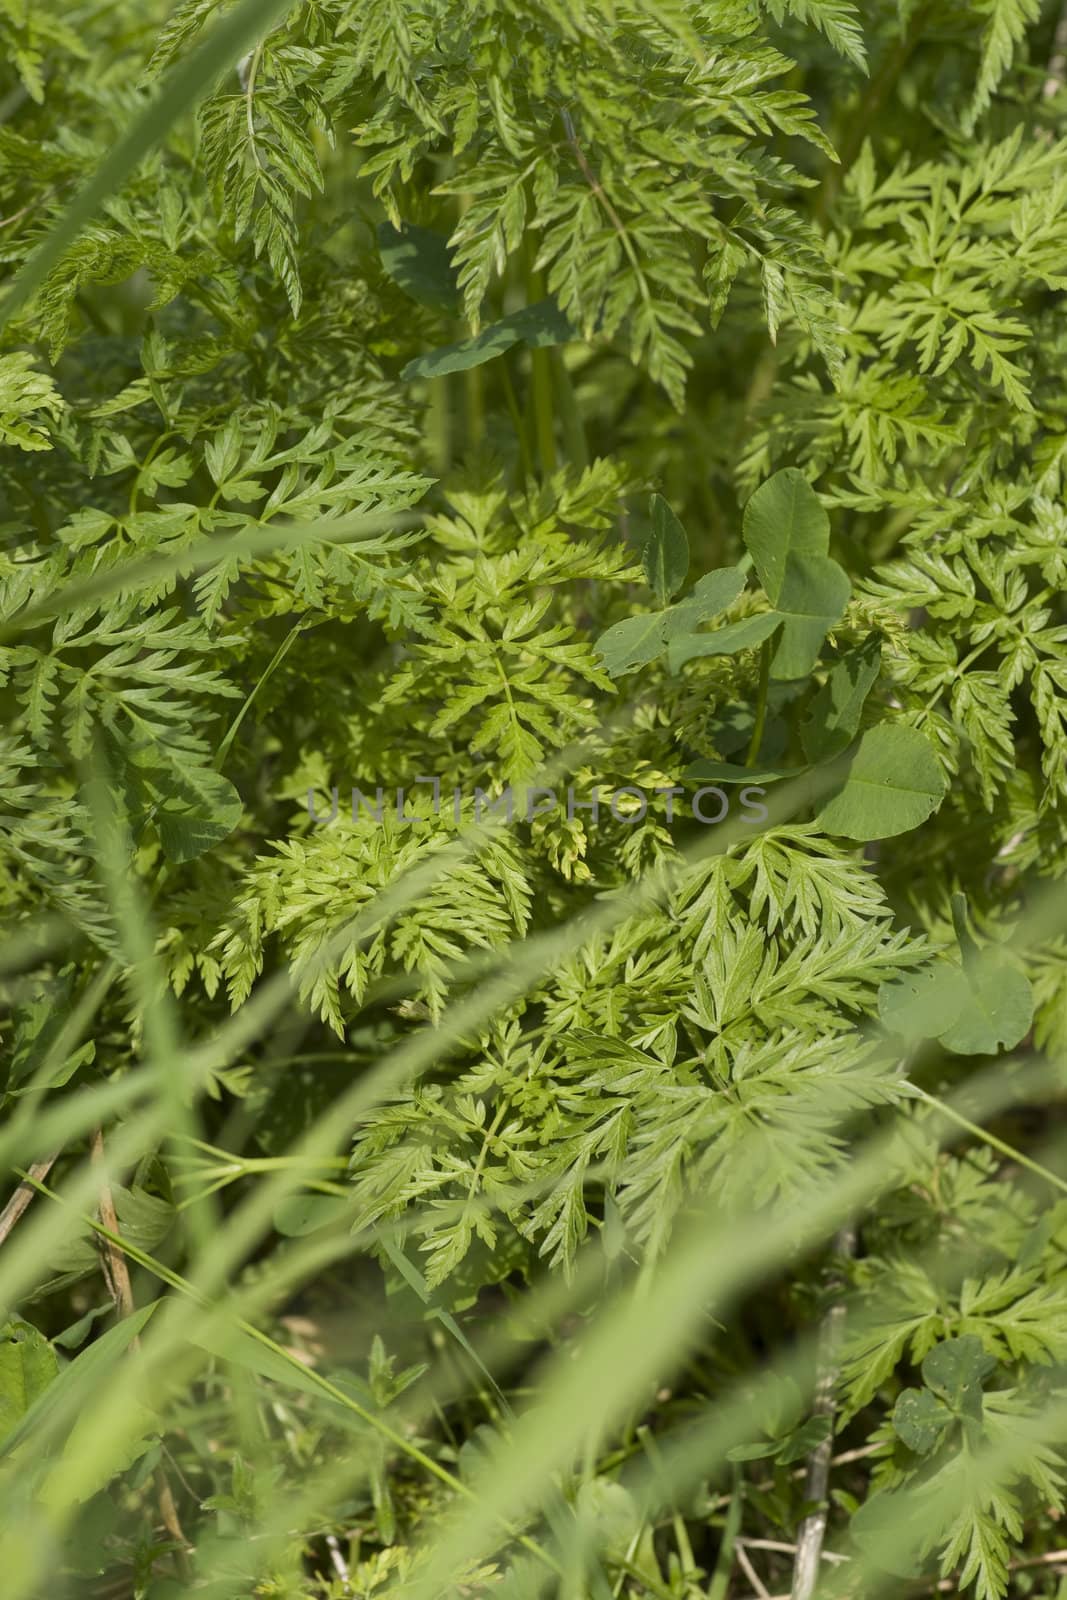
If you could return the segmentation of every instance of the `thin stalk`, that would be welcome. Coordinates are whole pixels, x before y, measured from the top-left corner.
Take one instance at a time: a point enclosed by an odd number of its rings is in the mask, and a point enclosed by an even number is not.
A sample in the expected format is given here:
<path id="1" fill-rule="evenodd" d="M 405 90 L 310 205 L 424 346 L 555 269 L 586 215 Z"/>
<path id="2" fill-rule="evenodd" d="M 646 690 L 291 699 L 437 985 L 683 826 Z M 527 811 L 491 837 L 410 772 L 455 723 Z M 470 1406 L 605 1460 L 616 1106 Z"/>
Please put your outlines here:
<path id="1" fill-rule="evenodd" d="M 308 619 L 302 619 L 288 633 L 262 674 L 257 680 L 223 739 L 215 756 L 214 765 L 216 771 L 221 771 L 228 753 L 246 715 L 260 691 L 284 659 L 300 633 L 308 624 Z"/>
<path id="2" fill-rule="evenodd" d="M 542 475 L 547 478 L 557 470 L 557 464 L 552 387 L 552 377 L 549 359 L 550 352 L 545 349 L 534 349 L 531 353 L 531 376 L 538 455 Z"/>
<path id="3" fill-rule="evenodd" d="M 745 763 L 747 767 L 752 767 L 756 762 L 763 739 L 768 702 L 771 640 L 765 640 L 760 648 L 760 661 L 756 711 L 752 735 Z"/>
<path id="4" fill-rule="evenodd" d="M 583 420 L 576 398 L 572 378 L 563 355 L 559 350 L 551 349 L 548 353 L 552 377 L 558 399 L 561 422 L 569 461 L 582 472 L 588 467 L 590 458 Z"/>
<path id="5" fill-rule="evenodd" d="M 537 449 L 542 475 L 548 479 L 557 469 L 552 371 L 549 348 L 534 348 L 531 352 L 531 384 Z M 529 235 L 524 242 L 526 259 L 526 291 L 528 304 L 533 304 L 545 297 L 545 287 L 542 274 L 535 268 L 533 242 Z"/>
<path id="6" fill-rule="evenodd" d="M 427 414 L 427 427 L 432 456 L 439 474 L 444 477 L 448 472 L 451 464 L 451 435 L 450 398 L 451 388 L 448 375 L 441 375 L 430 380 L 430 401 Z"/>
<path id="7" fill-rule="evenodd" d="M 506 403 L 513 423 L 519 448 L 521 467 L 524 483 L 533 477 L 533 463 L 528 439 L 508 363 L 508 354 L 501 358 L 500 364 Z"/>
<path id="8" fill-rule="evenodd" d="M 725 1600 L 729 1592 L 734 1559 L 735 1545 L 741 1526 L 743 1503 L 743 1484 L 739 1467 L 735 1464 L 733 1471 L 733 1487 L 715 1567 L 707 1594 L 707 1600 Z"/>
<path id="9" fill-rule="evenodd" d="M 474 451 L 482 442 L 484 437 L 485 417 L 483 378 L 483 368 L 473 367 L 464 372 L 464 383 L 466 406 L 466 431 L 468 448 Z"/>
<path id="10" fill-rule="evenodd" d="M 483 441 L 485 420 L 484 395 L 484 376 L 482 367 L 476 366 L 466 370 L 463 375 L 465 404 L 466 444 L 468 451 L 476 450 Z M 459 209 L 461 217 L 468 211 L 474 197 L 468 193 L 459 197 Z M 476 327 L 471 327 L 469 331 L 476 332 Z"/>

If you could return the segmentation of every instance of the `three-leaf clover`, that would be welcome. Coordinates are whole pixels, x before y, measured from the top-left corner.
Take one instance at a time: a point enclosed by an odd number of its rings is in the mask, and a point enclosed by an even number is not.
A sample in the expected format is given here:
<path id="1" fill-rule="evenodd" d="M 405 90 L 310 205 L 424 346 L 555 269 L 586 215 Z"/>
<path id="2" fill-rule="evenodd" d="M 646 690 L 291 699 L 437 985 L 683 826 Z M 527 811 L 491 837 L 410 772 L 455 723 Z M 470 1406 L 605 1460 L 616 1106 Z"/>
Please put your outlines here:
<path id="1" fill-rule="evenodd" d="M 907 1388 L 898 1396 L 893 1413 L 893 1426 L 899 1438 L 914 1451 L 925 1456 L 935 1449 L 955 1423 L 971 1429 L 980 1427 L 982 1419 L 982 1382 L 997 1366 L 996 1359 L 988 1354 L 977 1336 L 966 1335 L 940 1343 L 924 1357 L 921 1368 L 925 1388 Z"/>

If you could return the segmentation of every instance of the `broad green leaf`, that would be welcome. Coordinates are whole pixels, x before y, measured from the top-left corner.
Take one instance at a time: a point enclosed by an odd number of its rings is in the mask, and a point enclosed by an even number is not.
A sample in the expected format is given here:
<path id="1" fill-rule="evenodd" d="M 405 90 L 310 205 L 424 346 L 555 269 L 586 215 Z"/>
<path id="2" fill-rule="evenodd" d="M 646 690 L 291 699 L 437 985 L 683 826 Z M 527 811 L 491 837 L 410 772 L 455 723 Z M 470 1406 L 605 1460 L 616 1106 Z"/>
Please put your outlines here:
<path id="1" fill-rule="evenodd" d="M 708 759 L 701 759 L 689 765 L 681 775 L 688 780 L 710 783 L 745 783 L 762 784 L 800 777 L 811 770 L 808 766 L 787 767 L 755 765 L 751 767 Z"/>
<path id="2" fill-rule="evenodd" d="M 517 331 L 519 339 L 531 349 L 552 347 L 578 340 L 580 335 L 560 310 L 554 298 L 549 297 L 518 310 L 505 320 Z"/>
<path id="3" fill-rule="evenodd" d="M 445 236 L 432 230 L 405 221 L 399 229 L 389 222 L 383 222 L 378 227 L 377 236 L 382 265 L 394 282 L 412 298 L 426 305 L 456 310 L 461 300 L 456 271 L 450 257 Z"/>
<path id="4" fill-rule="evenodd" d="M 409 361 L 402 370 L 401 378 L 407 382 L 421 377 L 435 377 L 476 367 L 494 359 L 520 342 L 520 336 L 507 318 L 484 329 L 476 336 L 449 345 Z"/>
<path id="5" fill-rule="evenodd" d="M 758 576 L 773 607 L 784 615 L 782 633 L 771 665 L 772 676 L 780 681 L 807 677 L 813 667 L 826 632 L 842 617 L 851 591 L 847 574 L 828 555 L 830 528 L 828 516 L 807 480 L 798 469 L 788 467 L 763 483 L 746 502 L 743 518 L 743 536 Z"/>
<path id="6" fill-rule="evenodd" d="M 180 863 L 194 859 L 229 836 L 240 821 L 244 804 L 232 783 L 222 775 L 208 769 L 191 767 L 183 784 L 176 785 L 156 816 L 156 823 L 165 855 L 172 861 Z"/>
<path id="7" fill-rule="evenodd" d="M 780 1443 L 777 1453 L 777 1460 L 786 1465 L 803 1460 L 821 1443 L 832 1435 L 832 1419 L 827 1415 L 810 1416 L 784 1440 Z"/>
<path id="8" fill-rule="evenodd" d="M 44 1083 L 37 1076 L 60 1040 L 70 1010 L 76 1002 L 78 973 L 73 964 L 46 980 L 39 994 L 24 998 L 7 1041 L 6 1060 L 0 1064 L 0 1082 L 5 1065 L 9 1073 L 8 1089 L 12 1095 L 60 1087 L 69 1081 L 80 1067 L 92 1062 L 95 1057 L 95 1041 L 89 1040 L 54 1063 Z"/>
<path id="9" fill-rule="evenodd" d="M 898 1397 L 894 1407 L 892 1420 L 895 1432 L 909 1448 L 921 1454 L 926 1454 L 934 1449 L 953 1420 L 952 1414 L 940 1399 L 928 1389 L 906 1389 Z"/>
<path id="10" fill-rule="evenodd" d="M 300 1237 L 330 1226 L 346 1215 L 351 1216 L 351 1208 L 342 1197 L 322 1194 L 305 1193 L 288 1197 L 274 1210 L 273 1225 L 276 1231 L 286 1237 Z"/>
<path id="11" fill-rule="evenodd" d="M 726 1452 L 726 1460 L 733 1462 L 740 1462 L 765 1459 L 776 1455 L 778 1447 L 777 1440 L 768 1440 L 763 1442 L 734 1446 Z"/>
<path id="12" fill-rule="evenodd" d="M 832 669 L 825 683 L 811 702 L 808 715 L 800 729 L 801 739 L 809 759 L 816 762 L 829 759 L 845 750 L 858 730 L 864 703 L 879 674 L 881 662 L 881 643 L 873 636 L 842 658 Z"/>
<path id="13" fill-rule="evenodd" d="M 129 1398 L 123 1400 L 123 1425 L 120 1431 L 101 1430 L 98 1418 L 91 1409 L 78 1417 L 57 1460 L 40 1485 L 36 1495 L 41 1504 L 58 1512 L 70 1506 L 87 1501 L 138 1460 L 158 1441 L 162 1430 L 161 1419 L 153 1409 Z"/>
<path id="14" fill-rule="evenodd" d="M 878 993 L 878 1011 L 885 1028 L 909 1042 L 937 1038 L 960 1014 L 969 998 L 968 986 L 960 968 L 946 961 L 942 961 L 881 986 Z"/>
<path id="15" fill-rule="evenodd" d="M 626 619 L 607 629 L 596 642 L 595 647 L 602 657 L 606 669 L 611 677 L 618 677 L 656 658 L 664 649 L 664 612 L 657 612 Z"/>
<path id="16" fill-rule="evenodd" d="M 240 822 L 243 806 L 239 793 L 228 779 L 210 767 L 170 759 L 160 747 L 154 746 L 136 753 L 131 762 L 131 773 L 142 792 L 142 803 L 157 828 L 164 853 L 172 861 L 182 863 L 194 859 L 227 837 Z"/>
<path id="17" fill-rule="evenodd" d="M 646 578 L 659 604 L 664 607 L 685 582 L 689 566 L 689 543 L 684 528 L 665 499 L 656 493 L 650 500 L 652 531 L 644 547 L 642 558 Z"/>
<path id="18" fill-rule="evenodd" d="M 1013 1048 L 1026 1035 L 1033 1021 L 1034 999 L 1030 982 L 1000 946 L 979 947 L 967 929 L 963 914 L 954 904 L 954 912 L 963 965 L 942 961 L 880 988 L 878 1000 L 880 1016 L 888 1029 L 910 1040 L 935 1037 L 945 1048 L 957 1054 L 994 1054 L 1002 1047 Z"/>
<path id="19" fill-rule="evenodd" d="M 403 367 L 401 376 L 406 382 L 421 377 L 433 377 L 478 366 L 495 358 L 522 341 L 532 348 L 558 345 L 575 339 L 579 336 L 561 312 L 553 299 L 548 298 L 520 310 L 488 326 L 476 335 L 416 358 Z"/>
<path id="20" fill-rule="evenodd" d="M 127 1350 L 132 1340 L 142 1331 L 160 1302 L 156 1301 L 142 1307 L 102 1335 L 70 1362 L 44 1390 L 38 1393 L 31 1406 L 11 1432 L 0 1438 L 0 1456 L 7 1456 L 32 1435 L 35 1429 L 59 1406 L 68 1401 L 72 1404 L 80 1397 L 88 1398 Z"/>
<path id="21" fill-rule="evenodd" d="M 666 635 L 668 639 L 687 632 L 698 624 L 722 613 L 740 596 L 745 586 L 745 575 L 738 566 L 713 570 L 703 575 L 696 583 L 688 596 L 671 607 L 667 612 Z"/>
<path id="22" fill-rule="evenodd" d="M 137 1186 L 130 1189 L 113 1182 L 112 1196 L 123 1237 L 140 1249 L 152 1250 L 165 1238 L 173 1224 L 176 1212 L 172 1203 Z M 62 1243 L 51 1252 L 46 1263 L 52 1274 L 34 1285 L 31 1297 L 35 1300 L 86 1277 L 99 1269 L 99 1248 L 88 1224 L 73 1221 Z"/>
<path id="23" fill-rule="evenodd" d="M 777 605 L 786 575 L 787 560 L 790 555 L 825 556 L 829 549 L 830 526 L 828 515 L 804 475 L 796 468 L 786 468 L 776 473 L 757 488 L 745 505 L 743 516 L 743 538 L 763 587 L 773 605 Z"/>
<path id="24" fill-rule="evenodd" d="M 58 1361 L 50 1342 L 29 1322 L 16 1318 L 7 1322 L 0 1330 L 0 1438 L 5 1438 L 23 1418 L 31 1406 L 58 1376 Z"/>
<path id="25" fill-rule="evenodd" d="M 865 732 L 841 765 L 844 780 L 841 788 L 816 808 L 816 819 L 826 831 L 863 842 L 890 837 L 916 828 L 939 808 L 948 785 L 931 743 L 917 730 L 901 725 L 881 724 Z"/>
<path id="26" fill-rule="evenodd" d="M 86 1337 L 97 1320 L 114 1312 L 114 1304 L 109 1300 L 90 1309 L 73 1323 L 53 1337 L 53 1344 L 65 1350 L 77 1350 L 84 1342 Z"/>
<path id="27" fill-rule="evenodd" d="M 906 1486 L 890 1490 L 880 1490 L 869 1496 L 853 1515 L 849 1528 L 850 1535 L 873 1566 L 898 1578 L 911 1579 L 918 1575 L 923 1565 L 922 1553 L 925 1529 L 915 1514 L 921 1504 L 915 1491 Z"/>
<path id="28" fill-rule="evenodd" d="M 982 1381 L 996 1369 L 997 1359 L 986 1351 L 980 1339 L 973 1335 L 966 1335 L 937 1344 L 925 1357 L 922 1363 L 922 1375 L 927 1387 L 938 1395 L 959 1415 L 981 1416 Z"/>
<path id="29" fill-rule="evenodd" d="M 783 620 L 782 630 L 771 664 L 771 676 L 778 680 L 792 680 L 807 677 L 813 669 L 826 633 L 843 617 L 851 592 L 850 580 L 842 568 L 828 556 L 789 551 L 782 580 L 772 601 Z"/>
<path id="30" fill-rule="evenodd" d="M 949 1027 L 937 1035 L 943 1047 L 955 1053 L 969 1055 L 992 1054 L 1002 1047 L 1010 1049 L 1019 1044 L 1031 1027 L 1034 1013 L 1034 996 L 1029 980 L 1000 949 L 991 945 L 964 959 L 963 976 L 967 990 L 967 1002 Z"/>
<path id="31" fill-rule="evenodd" d="M 643 1520 L 638 1507 L 628 1490 L 621 1484 L 598 1476 L 582 1484 L 576 1498 L 576 1507 L 579 1517 L 595 1531 L 596 1544 L 611 1554 L 625 1555 L 631 1540 L 641 1529 Z"/>
<path id="32" fill-rule="evenodd" d="M 688 633 L 670 637 L 670 624 L 667 625 L 668 645 L 668 663 L 671 671 L 675 672 L 692 659 L 736 654 L 743 650 L 757 647 L 777 630 L 783 621 L 778 612 L 770 611 L 746 618 L 709 633 Z"/>

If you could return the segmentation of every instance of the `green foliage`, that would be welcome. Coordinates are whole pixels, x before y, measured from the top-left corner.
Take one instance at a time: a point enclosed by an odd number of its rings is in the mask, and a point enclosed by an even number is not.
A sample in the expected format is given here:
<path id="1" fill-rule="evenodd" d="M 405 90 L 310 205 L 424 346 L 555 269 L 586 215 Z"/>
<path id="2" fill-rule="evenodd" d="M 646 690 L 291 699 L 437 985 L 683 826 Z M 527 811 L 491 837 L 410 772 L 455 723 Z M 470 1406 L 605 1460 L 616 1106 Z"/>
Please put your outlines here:
<path id="1" fill-rule="evenodd" d="M 1061 885 L 1067 870 L 1067 410 L 1063 398 L 1067 151 L 1061 17 L 1038 0 L 620 0 L 208 1 L 81 8 L 0 0 L 0 469 L 2 1064 L 0 1068 L 0 1558 L 7 1595 L 365 1597 L 813 1595 L 803 1550 L 826 1544 L 821 1593 L 873 1596 L 940 1582 L 983 1600 L 1049 1593 L 1061 1563 L 1067 1345 L 1067 1217 L 1060 1155 L 1067 988 Z"/>

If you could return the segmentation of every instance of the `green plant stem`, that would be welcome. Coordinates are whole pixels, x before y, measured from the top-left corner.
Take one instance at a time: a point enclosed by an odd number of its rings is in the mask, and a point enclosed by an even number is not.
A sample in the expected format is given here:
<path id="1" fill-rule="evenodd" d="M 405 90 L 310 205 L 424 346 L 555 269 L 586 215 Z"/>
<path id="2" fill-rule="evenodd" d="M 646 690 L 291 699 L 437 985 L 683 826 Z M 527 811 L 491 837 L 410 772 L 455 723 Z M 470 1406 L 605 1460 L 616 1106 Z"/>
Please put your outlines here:
<path id="1" fill-rule="evenodd" d="M 427 428 L 436 470 L 442 477 L 448 473 L 451 463 L 451 420 L 450 409 L 451 387 L 448 375 L 443 374 L 430 381 L 430 401 L 427 417 Z"/>
<path id="2" fill-rule="evenodd" d="M 771 641 L 766 639 L 760 647 L 760 660 L 756 710 L 752 736 L 744 765 L 750 767 L 754 765 L 758 757 L 763 737 L 768 703 Z"/>
<path id="3" fill-rule="evenodd" d="M 534 348 L 531 352 L 531 387 L 537 449 L 541 472 L 544 477 L 550 477 L 557 469 L 551 352 L 549 348 Z M 534 267 L 534 246 L 529 234 L 523 244 L 526 261 L 526 295 L 528 304 L 534 304 L 545 297 L 545 287 L 542 274 Z"/>
<path id="4" fill-rule="evenodd" d="M 513 423 L 519 448 L 521 466 L 524 482 L 533 477 L 533 463 L 526 430 L 509 368 L 509 356 L 505 353 L 500 362 L 502 381 L 507 407 Z"/>
<path id="5" fill-rule="evenodd" d="M 531 379 L 537 444 L 540 468 L 544 477 L 549 477 L 557 470 L 557 461 L 552 390 L 552 376 L 549 361 L 550 352 L 545 349 L 534 349 L 531 353 Z"/>
<path id="6" fill-rule="evenodd" d="M 470 450 L 476 450 L 484 440 L 485 419 L 483 369 L 479 367 L 473 367 L 464 372 L 464 384 L 466 404 L 466 427 L 467 445 Z"/>
<path id="7" fill-rule="evenodd" d="M 112 1240 L 107 1240 L 101 1261 L 104 1278 L 120 1320 L 134 1316 L 136 1306 L 125 1254 Z M 176 1564 L 183 1583 L 189 1584 L 192 1574 L 188 1558 L 188 1542 L 182 1529 L 166 1471 L 161 1466 L 156 1469 L 155 1477 L 161 1517 L 164 1526 L 176 1545 Z M 105 1175 L 100 1187 L 98 1204 L 101 1223 L 106 1230 L 116 1235 L 119 1226 L 110 1183 Z M 90 1147 L 91 1159 L 95 1165 L 103 1166 L 105 1162 L 103 1128 L 97 1127 L 91 1136 Z M 131 1342 L 131 1351 L 137 1352 L 140 1341 L 135 1337 Z"/>
<path id="8" fill-rule="evenodd" d="M 1067 1195 L 1067 1182 L 1044 1166 L 947 1105 L 944 1101 L 930 1094 L 913 1084 L 909 1084 L 909 1092 L 926 1103 L 978 1139 Z"/>
<path id="9" fill-rule="evenodd" d="M 548 352 L 553 380 L 558 397 L 563 433 L 570 463 L 583 472 L 588 466 L 590 458 L 583 420 L 577 402 L 572 378 L 563 351 L 553 349 Z"/>
<path id="10" fill-rule="evenodd" d="M 743 1485 L 740 1470 L 735 1464 L 733 1471 L 733 1487 L 713 1576 L 707 1592 L 707 1600 L 725 1600 L 730 1590 L 730 1580 L 733 1566 L 735 1542 L 741 1526 L 743 1499 Z"/>
<path id="11" fill-rule="evenodd" d="M 286 656 L 299 635 L 309 624 L 309 620 L 305 618 L 296 624 L 286 636 L 250 692 L 219 746 L 213 764 L 216 771 L 221 771 L 234 740 L 246 715 L 260 691 Z"/>
<path id="12" fill-rule="evenodd" d="M 676 1508 L 672 1514 L 672 1523 L 683 1575 L 690 1579 L 696 1571 L 696 1564 L 684 1519 Z M 664 1476 L 663 1458 L 654 1434 L 647 1425 L 640 1425 L 637 1430 L 637 1435 L 649 1458 L 654 1473 L 659 1479 Z M 665 1497 L 669 1500 L 669 1494 Z"/>

